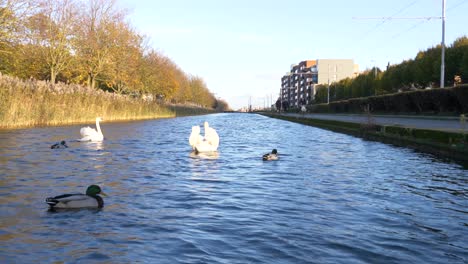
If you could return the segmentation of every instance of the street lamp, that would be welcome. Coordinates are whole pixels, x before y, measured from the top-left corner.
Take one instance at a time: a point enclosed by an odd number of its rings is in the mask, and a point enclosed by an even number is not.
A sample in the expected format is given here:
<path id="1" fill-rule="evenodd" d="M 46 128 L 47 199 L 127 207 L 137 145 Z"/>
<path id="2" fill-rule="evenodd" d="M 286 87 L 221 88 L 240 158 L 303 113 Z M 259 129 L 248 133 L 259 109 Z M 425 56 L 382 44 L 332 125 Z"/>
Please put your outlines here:
<path id="1" fill-rule="evenodd" d="M 283 87 L 281 87 L 280 92 L 280 114 L 282 111 L 282 107 L 283 93 Z"/>
<path id="2" fill-rule="evenodd" d="M 375 60 L 371 60 L 374 70 L 374 78 L 376 78 L 377 74 L 376 61 Z"/>
<path id="3" fill-rule="evenodd" d="M 446 0 L 443 0 L 442 3 L 442 33 L 441 52 L 441 71 L 440 76 L 441 74 L 440 81 L 440 87 L 443 88 L 444 88 L 445 78 L 445 12 Z"/>
<path id="4" fill-rule="evenodd" d="M 327 104 L 331 103 L 330 102 L 330 64 L 327 64 L 328 68 L 328 76 L 327 99 Z M 337 72 L 337 66 L 335 63 L 334 68 L 333 82 L 335 83 L 335 97 L 336 95 L 336 90 Z"/>

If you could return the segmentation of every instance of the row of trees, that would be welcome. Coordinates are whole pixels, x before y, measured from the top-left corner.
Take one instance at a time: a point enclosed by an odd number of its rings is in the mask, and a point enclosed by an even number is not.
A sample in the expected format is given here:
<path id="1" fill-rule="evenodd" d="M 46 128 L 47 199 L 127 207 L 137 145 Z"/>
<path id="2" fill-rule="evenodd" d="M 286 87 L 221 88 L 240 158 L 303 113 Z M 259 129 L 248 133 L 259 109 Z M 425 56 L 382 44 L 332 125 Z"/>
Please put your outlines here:
<path id="1" fill-rule="evenodd" d="M 118 7 L 115 0 L 0 0 L 0 72 L 26 79 L 48 80 L 53 83 L 58 82 L 83 84 L 92 88 L 112 91 L 116 93 L 136 95 L 178 103 L 191 103 L 206 107 L 218 107 L 227 103 L 218 100 L 208 89 L 202 78 L 186 74 L 168 57 L 147 46 L 148 39 L 136 31 L 129 22 L 126 10 Z"/>
<path id="2" fill-rule="evenodd" d="M 378 68 L 374 68 L 361 74 L 353 79 L 349 78 L 330 84 L 330 101 L 336 101 L 354 98 L 385 94 L 408 90 L 412 90 L 438 87 L 440 83 L 441 47 L 440 45 L 418 53 L 414 59 L 408 60 L 396 65 L 388 65 L 386 71 L 382 71 Z M 445 71 L 445 85 L 450 86 L 454 85 L 454 77 L 459 76 L 466 82 L 468 78 L 468 37 L 464 36 L 454 41 L 450 46 L 446 48 Z M 327 85 L 318 85 L 315 97 L 315 103 L 327 103 L 328 89 Z"/>

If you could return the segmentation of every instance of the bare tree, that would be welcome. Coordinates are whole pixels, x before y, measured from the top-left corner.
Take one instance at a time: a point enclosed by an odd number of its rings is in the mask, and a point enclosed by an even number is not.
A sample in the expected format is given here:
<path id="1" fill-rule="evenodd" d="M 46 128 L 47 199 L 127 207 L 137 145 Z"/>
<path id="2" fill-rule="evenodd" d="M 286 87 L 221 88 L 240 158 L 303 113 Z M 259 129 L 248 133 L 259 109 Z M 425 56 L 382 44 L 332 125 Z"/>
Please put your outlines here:
<path id="1" fill-rule="evenodd" d="M 23 19 L 27 17 L 29 13 L 33 8 L 35 2 L 31 0 L 0 0 L 0 52 L 7 52 L 7 48 L 14 44 L 18 42 L 21 37 L 21 28 L 23 24 Z"/>

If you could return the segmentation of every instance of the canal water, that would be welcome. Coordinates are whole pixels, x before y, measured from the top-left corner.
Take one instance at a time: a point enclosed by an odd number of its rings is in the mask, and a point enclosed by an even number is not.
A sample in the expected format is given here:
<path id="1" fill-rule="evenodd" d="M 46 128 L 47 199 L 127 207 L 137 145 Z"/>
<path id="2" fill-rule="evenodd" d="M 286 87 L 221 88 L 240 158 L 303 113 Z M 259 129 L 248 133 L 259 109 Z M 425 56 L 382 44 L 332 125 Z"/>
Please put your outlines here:
<path id="1" fill-rule="evenodd" d="M 78 137 L 80 126 L 69 126 L 0 131 L 0 263 L 468 263 L 468 170 L 464 166 L 405 148 L 401 148 L 285 121 L 252 114 L 215 114 L 204 116 L 120 123 L 101 123 L 106 140 L 101 143 L 71 142 Z M 99 184 L 107 194 L 104 209 L 60 212 L 49 212 L 44 198 L 65 193 L 84 192 L 89 184 Z M 191 153 L 188 138 L 193 125 L 201 125 L 206 119 L 218 132 L 221 142 L 217 155 L 201 156 Z M 261 155 L 277 148 L 281 158 L 276 161 L 262 161 Z M 67 139 L 69 149 L 50 149 L 50 144 Z"/>

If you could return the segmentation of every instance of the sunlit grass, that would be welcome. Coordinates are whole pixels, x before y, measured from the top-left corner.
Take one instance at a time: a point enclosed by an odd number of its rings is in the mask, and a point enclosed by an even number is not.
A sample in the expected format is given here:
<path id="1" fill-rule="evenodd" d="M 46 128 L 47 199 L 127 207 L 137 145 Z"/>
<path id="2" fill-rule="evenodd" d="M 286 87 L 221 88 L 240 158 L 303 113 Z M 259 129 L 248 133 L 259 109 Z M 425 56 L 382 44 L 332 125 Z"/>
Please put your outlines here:
<path id="1" fill-rule="evenodd" d="M 25 81 L 0 74 L 0 128 L 12 128 L 51 125 L 57 125 L 89 122 L 94 121 L 97 116 L 103 117 L 106 121 L 121 120 L 136 120 L 174 117 L 180 115 L 203 114 L 211 111 L 209 110 L 190 107 L 160 104 L 153 101 L 147 101 L 137 98 L 94 90 L 79 85 L 53 84 L 43 81 L 29 80 Z"/>

